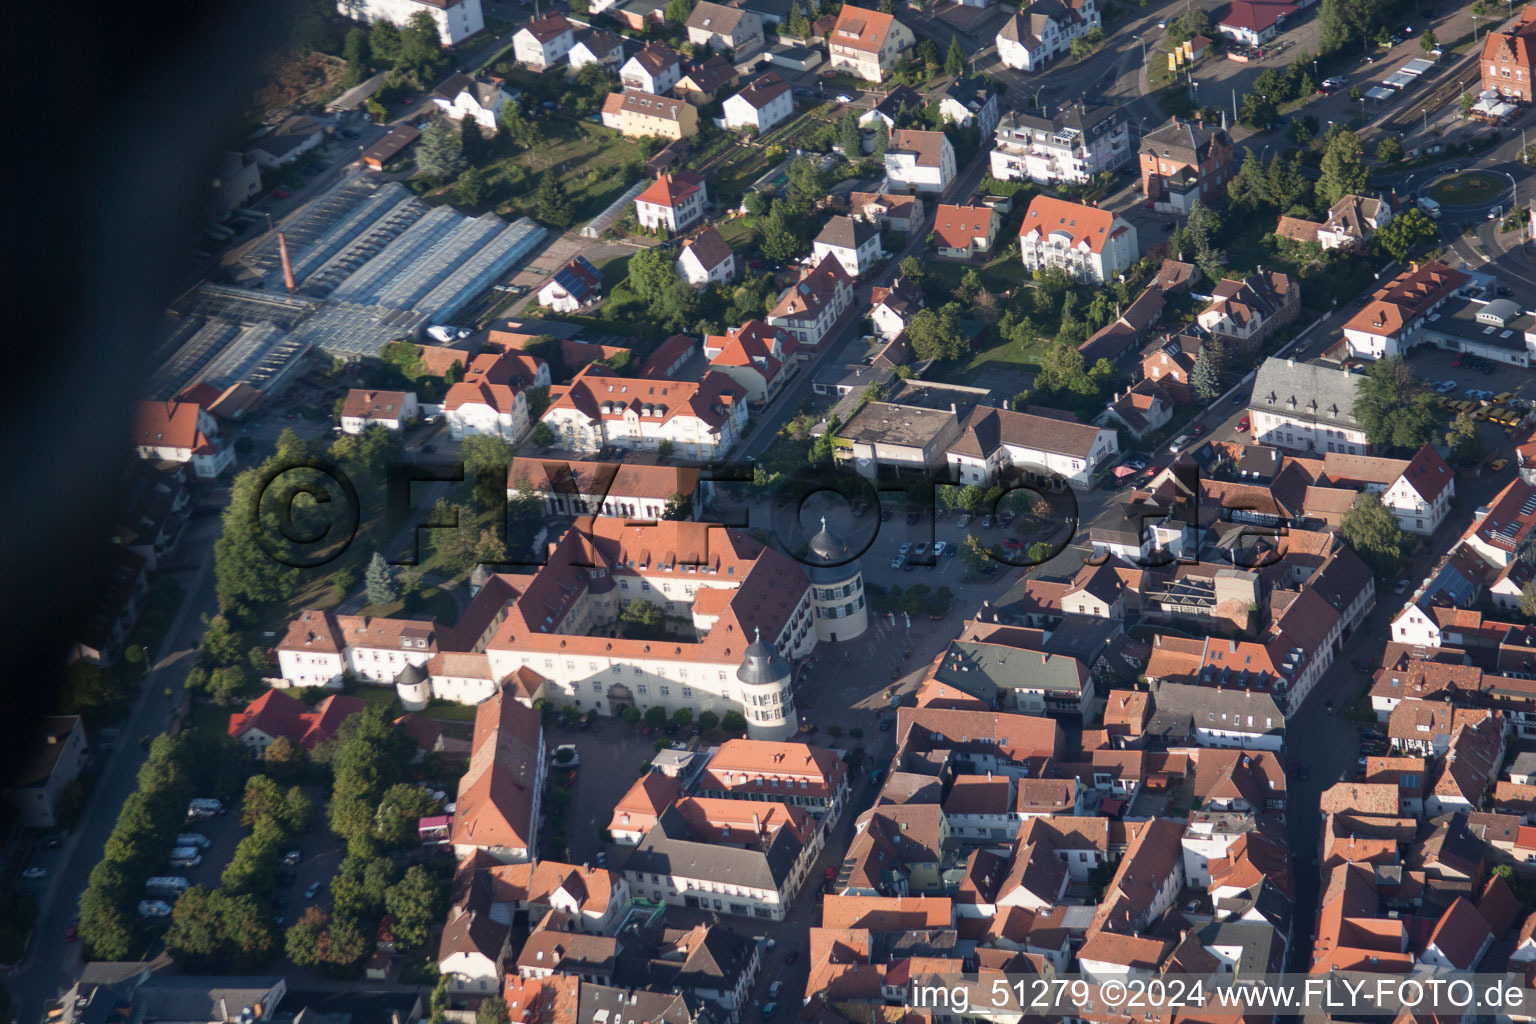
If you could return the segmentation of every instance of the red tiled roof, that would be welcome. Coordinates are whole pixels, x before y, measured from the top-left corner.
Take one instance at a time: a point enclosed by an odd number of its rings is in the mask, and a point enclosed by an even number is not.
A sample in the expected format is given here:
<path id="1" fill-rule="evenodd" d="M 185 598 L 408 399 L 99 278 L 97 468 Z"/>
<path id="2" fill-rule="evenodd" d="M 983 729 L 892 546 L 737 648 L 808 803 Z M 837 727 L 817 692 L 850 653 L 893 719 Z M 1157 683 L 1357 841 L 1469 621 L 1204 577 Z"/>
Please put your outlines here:
<path id="1" fill-rule="evenodd" d="M 1043 238 L 1059 233 L 1067 234 L 1073 247 L 1084 246 L 1094 253 L 1102 253 L 1107 242 L 1118 235 L 1121 229 L 1115 227 L 1115 216 L 1112 212 L 1042 195 L 1031 202 L 1020 229 L 1021 239 L 1038 232 Z"/>

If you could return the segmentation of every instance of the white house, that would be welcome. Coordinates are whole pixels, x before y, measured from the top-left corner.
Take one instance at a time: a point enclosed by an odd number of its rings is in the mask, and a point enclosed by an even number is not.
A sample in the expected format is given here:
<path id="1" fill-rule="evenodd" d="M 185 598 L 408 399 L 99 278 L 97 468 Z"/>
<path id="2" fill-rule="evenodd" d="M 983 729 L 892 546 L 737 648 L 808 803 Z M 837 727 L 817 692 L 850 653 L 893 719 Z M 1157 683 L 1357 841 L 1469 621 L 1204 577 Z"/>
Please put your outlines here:
<path id="1" fill-rule="evenodd" d="M 1071 41 L 1101 26 L 1102 18 L 1095 0 L 1037 0 L 1004 22 L 995 39 L 999 57 L 1006 66 L 1025 71 L 1039 70 L 1057 56 L 1068 51 Z"/>
<path id="2" fill-rule="evenodd" d="M 350 434 L 361 434 L 371 425 L 381 425 L 397 431 L 420 415 L 416 392 L 351 389 L 347 393 L 341 415 L 340 425 L 343 432 Z"/>
<path id="3" fill-rule="evenodd" d="M 1353 414 L 1360 377 L 1350 372 L 1295 360 L 1267 358 L 1257 372 L 1250 400 L 1252 436 L 1256 442 L 1302 452 L 1340 452 L 1348 454 L 1367 454 L 1370 449 L 1369 438 Z"/>
<path id="4" fill-rule="evenodd" d="M 542 70 L 556 64 L 567 57 L 575 42 L 575 26 L 563 14 L 553 13 L 543 17 L 532 20 L 516 32 L 513 37 L 514 56 L 518 62 L 536 70 Z"/>
<path id="5" fill-rule="evenodd" d="M 1258 47 L 1274 39 L 1281 29 L 1287 17 L 1299 9 L 1299 5 L 1276 0 L 1231 0 L 1216 24 L 1216 29 L 1222 35 L 1235 42 L 1252 47 Z"/>
<path id="6" fill-rule="evenodd" d="M 827 35 L 828 67 L 833 70 L 846 70 L 867 81 L 880 82 L 905 50 L 915 45 L 915 38 L 910 29 L 890 14 L 846 4 L 839 11 L 835 25 Z"/>
<path id="7" fill-rule="evenodd" d="M 132 442 L 141 458 L 176 463 L 190 463 L 198 478 L 213 479 L 234 463 L 234 449 L 219 438 L 217 422 L 211 414 L 195 403 L 176 401 L 139 401 L 136 406 L 132 430 Z"/>
<path id="8" fill-rule="evenodd" d="M 1126 163 L 1133 156 L 1128 119 L 1121 108 L 1108 105 L 1078 105 L 1035 113 L 1010 111 L 997 123 L 990 160 L 991 175 L 1001 180 L 1030 180 L 1045 184 L 1067 183 L 1082 184 L 1104 171 L 1111 171 Z"/>
<path id="9" fill-rule="evenodd" d="M 892 185 L 905 188 L 911 191 L 941 193 L 953 181 L 956 173 L 954 149 L 943 132 L 901 129 L 892 133 L 884 162 L 886 174 Z"/>
<path id="10" fill-rule="evenodd" d="M 1380 228 L 1389 224 L 1393 216 L 1391 204 L 1381 197 L 1367 197 L 1346 193 L 1330 208 L 1327 219 L 1317 230 L 1317 240 L 1324 250 L 1362 248 Z"/>
<path id="11" fill-rule="evenodd" d="M 1521 310 L 1513 303 L 1515 318 L 1501 315 L 1497 300 L 1475 310 L 1465 304 L 1458 307 L 1461 316 L 1437 316 L 1436 312 L 1472 280 L 1468 274 L 1437 261 L 1411 265 L 1373 293 L 1361 309 L 1345 323 L 1343 330 L 1351 355 L 1377 359 L 1405 354 L 1422 340 L 1430 340 L 1439 347 L 1460 351 L 1478 350 L 1484 338 L 1489 348 L 1502 349 L 1524 359 L 1532 347 L 1529 343 L 1500 346 L 1495 341 L 1505 327 L 1504 338 L 1512 338 Z"/>
<path id="12" fill-rule="evenodd" d="M 819 264 L 826 256 L 832 256 L 840 263 L 849 277 L 857 278 L 871 271 L 882 257 L 881 234 L 878 228 L 868 222 L 838 215 L 828 222 L 813 241 L 813 261 Z"/>
<path id="13" fill-rule="evenodd" d="M 598 64 L 616 72 L 624 60 L 624 46 L 622 37 L 612 32 L 593 29 L 584 32 L 577 37 L 568 54 L 569 66 L 576 71 L 589 64 Z"/>
<path id="14" fill-rule="evenodd" d="M 725 100 L 723 107 L 725 127 L 732 130 L 751 128 L 761 135 L 794 115 L 794 105 L 791 87 L 775 73 L 770 71 L 762 75 L 739 92 Z"/>
<path id="15" fill-rule="evenodd" d="M 502 80 L 494 77 L 473 77 L 459 72 L 446 80 L 433 91 L 431 99 L 445 115 L 455 120 L 471 117 L 487 132 L 496 131 L 500 114 L 503 108 L 516 97 L 506 89 Z"/>
<path id="16" fill-rule="evenodd" d="M 49 716 L 42 721 L 41 735 L 34 733 L 36 748 L 5 794 L 15 810 L 23 827 L 50 829 L 56 826 L 59 800 L 65 788 L 78 777 L 85 765 L 90 750 L 80 716 Z"/>
<path id="17" fill-rule="evenodd" d="M 945 121 L 961 126 L 976 124 L 983 139 L 992 134 L 998 123 L 1001 111 L 998 92 L 988 80 L 979 77 L 969 78 L 961 76 L 946 87 L 940 95 L 939 114 Z"/>
<path id="18" fill-rule="evenodd" d="M 663 96 L 676 85 L 682 75 L 680 57 L 662 42 L 652 42 L 625 62 L 619 71 L 623 88 Z"/>
<path id="19" fill-rule="evenodd" d="M 503 961 L 508 952 L 509 927 L 493 920 L 488 906 L 480 909 L 462 905 L 451 908 L 439 946 L 438 967 L 440 975 L 447 979 L 449 990 L 459 994 L 499 994 L 503 979 Z"/>
<path id="20" fill-rule="evenodd" d="M 369 25 L 384 19 L 398 26 L 406 25 L 414 14 L 423 12 L 429 15 L 438 27 L 440 40 L 444 46 L 453 46 L 484 29 L 484 19 L 480 0 L 337 0 L 337 10 L 343 16 Z"/>
<path id="21" fill-rule="evenodd" d="M 1080 282 L 1106 283 L 1132 266 L 1139 256 L 1136 229 L 1126 220 L 1108 211 L 1042 195 L 1032 201 L 1021 226 L 1019 236 L 1021 255 L 1025 267 L 1032 271 L 1048 266 L 1060 267 Z"/>
<path id="22" fill-rule="evenodd" d="M 1409 460 L 1381 458 L 1372 456 L 1331 453 L 1323 455 L 1323 477 L 1334 487 L 1376 494 L 1405 532 L 1423 535 L 1432 534 L 1447 514 L 1455 494 L 1454 473 L 1434 448 L 1426 445 Z"/>
<path id="23" fill-rule="evenodd" d="M 710 360 L 709 368 L 732 379 L 744 389 L 749 403 L 761 403 L 774 397 L 798 366 L 795 356 L 797 343 L 788 332 L 771 327 L 762 321 L 752 320 L 721 335 L 706 335 L 703 347 L 705 357 Z"/>
<path id="24" fill-rule="evenodd" d="M 681 170 L 674 173 L 663 173 L 634 200 L 637 220 L 641 228 L 649 230 L 663 230 L 675 234 L 686 231 L 703 219 L 708 198 L 706 185 L 702 176 L 690 170 Z"/>
<path id="25" fill-rule="evenodd" d="M 763 22 L 761 17 L 751 10 L 714 3 L 710 0 L 701 0 L 694 7 L 685 24 L 689 42 L 698 47 L 706 47 L 715 52 L 730 50 L 737 63 L 762 49 L 764 41 Z"/>
<path id="26" fill-rule="evenodd" d="M 549 367 L 541 360 L 514 350 L 505 353 L 485 352 L 472 358 L 461 381 L 449 387 L 442 401 L 443 415 L 455 440 L 473 434 L 488 434 L 508 440 L 517 440 L 530 426 L 526 393 L 529 388 L 546 387 L 550 384 Z"/>
<path id="27" fill-rule="evenodd" d="M 889 288 L 876 287 L 872 289 L 869 316 L 877 335 L 887 341 L 893 341 L 905 330 L 912 317 L 924 306 L 924 294 L 921 287 L 906 278 L 898 276 Z"/>
<path id="28" fill-rule="evenodd" d="M 549 405 L 540 420 L 553 430 L 559 445 L 571 451 L 591 452 L 606 446 L 653 451 L 666 441 L 671 444 L 678 457 L 694 459 L 721 456 L 735 444 L 748 417 L 745 391 L 727 376 L 707 372 L 699 381 L 639 380 L 610 376 L 611 372 L 595 364 L 582 370 L 569 385 L 551 387 Z"/>
<path id="29" fill-rule="evenodd" d="M 814 269 L 803 272 L 801 278 L 784 292 L 767 318 L 769 324 L 789 331 L 801 346 L 810 346 L 813 351 L 838 322 L 839 318 L 852 304 L 854 296 L 853 280 L 845 271 L 840 261 L 834 258 L 823 258 Z M 803 358 L 810 358 L 814 351 L 803 352 Z"/>
<path id="30" fill-rule="evenodd" d="M 601 273 L 581 255 L 577 255 L 551 278 L 537 293 L 538 305 L 564 313 L 574 312 L 600 297 L 602 282 Z"/>
<path id="31" fill-rule="evenodd" d="M 986 484 L 997 480 L 1005 469 L 1013 468 L 1034 479 L 1059 476 L 1074 484 L 1090 485 L 1095 470 L 1119 452 L 1115 430 L 1088 424 L 975 405 L 965 413 L 960 423 L 960 434 L 946 450 L 946 462 L 957 474 L 956 479 L 963 484 Z"/>
<path id="32" fill-rule="evenodd" d="M 675 264 L 679 276 L 695 288 L 702 288 L 712 284 L 724 284 L 734 279 L 737 270 L 734 251 L 714 227 L 710 225 L 683 245 Z"/>

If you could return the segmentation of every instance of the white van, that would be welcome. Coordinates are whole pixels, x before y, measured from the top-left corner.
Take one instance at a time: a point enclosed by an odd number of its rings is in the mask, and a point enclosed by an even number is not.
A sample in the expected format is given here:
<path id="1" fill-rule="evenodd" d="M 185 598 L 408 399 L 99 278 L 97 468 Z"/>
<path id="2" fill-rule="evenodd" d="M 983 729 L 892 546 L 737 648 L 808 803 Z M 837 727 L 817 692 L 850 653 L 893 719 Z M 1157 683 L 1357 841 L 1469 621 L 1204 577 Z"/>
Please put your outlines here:
<path id="1" fill-rule="evenodd" d="M 1419 197 L 1416 202 L 1419 209 L 1424 213 L 1432 218 L 1439 218 L 1441 214 L 1441 206 L 1434 200 L 1427 197 Z"/>
<path id="2" fill-rule="evenodd" d="M 211 845 L 211 841 L 204 835 L 200 833 L 183 833 L 176 836 L 174 842 L 176 847 L 195 847 L 201 849 L 208 849 Z"/>
<path id="3" fill-rule="evenodd" d="M 1168 451 L 1173 454 L 1178 454 L 1188 446 L 1192 440 L 1192 436 L 1188 433 L 1177 436 L 1168 446 Z"/>
<path id="4" fill-rule="evenodd" d="M 179 847 L 171 851 L 168 860 L 171 865 L 177 867 L 193 867 L 202 863 L 202 853 L 195 847 Z"/>
<path id="5" fill-rule="evenodd" d="M 148 879 L 145 884 L 146 890 L 151 893 L 160 893 L 179 894 L 186 891 L 189 886 L 189 882 L 185 877 L 175 876 L 156 876 Z"/>

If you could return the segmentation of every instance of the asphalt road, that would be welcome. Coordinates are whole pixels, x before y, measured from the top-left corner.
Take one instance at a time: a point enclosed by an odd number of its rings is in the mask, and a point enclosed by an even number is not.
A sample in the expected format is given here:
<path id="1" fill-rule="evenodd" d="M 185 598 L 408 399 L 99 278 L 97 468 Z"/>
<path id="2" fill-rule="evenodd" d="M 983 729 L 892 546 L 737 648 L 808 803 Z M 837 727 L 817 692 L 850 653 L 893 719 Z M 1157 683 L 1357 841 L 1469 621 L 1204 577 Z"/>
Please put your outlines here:
<path id="1" fill-rule="evenodd" d="M 219 517 L 194 518 L 182 543 L 182 562 L 195 565 L 191 571 L 170 574 L 187 592 L 127 720 L 121 724 L 122 735 L 101 768 L 79 823 L 60 850 L 50 852 L 50 876 L 38 892 L 38 924 L 27 956 L 5 981 L 15 1004 L 16 1020 L 29 1023 L 41 1020 L 45 1005 L 72 984 L 82 965 L 80 945 L 65 942 L 79 894 L 84 891 L 90 872 L 102 857 L 104 845 L 125 799 L 136 787 L 138 772 L 147 755 L 138 738 L 157 735 L 167 729 L 202 634 L 201 614 L 217 612 L 212 565 L 212 545 L 220 528 Z M 163 696 L 167 687 L 174 693 L 171 701 Z"/>

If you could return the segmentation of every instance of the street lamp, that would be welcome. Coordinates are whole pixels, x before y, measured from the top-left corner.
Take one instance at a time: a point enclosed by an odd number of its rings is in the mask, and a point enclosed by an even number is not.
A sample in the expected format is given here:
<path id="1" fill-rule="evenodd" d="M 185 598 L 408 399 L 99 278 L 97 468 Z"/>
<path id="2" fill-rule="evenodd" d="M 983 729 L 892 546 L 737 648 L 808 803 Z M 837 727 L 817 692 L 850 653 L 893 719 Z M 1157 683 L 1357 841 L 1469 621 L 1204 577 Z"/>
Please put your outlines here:
<path id="1" fill-rule="evenodd" d="M 1427 108 L 1423 108 L 1421 112 L 1422 112 L 1424 120 L 1424 130 L 1427 135 Z"/>

